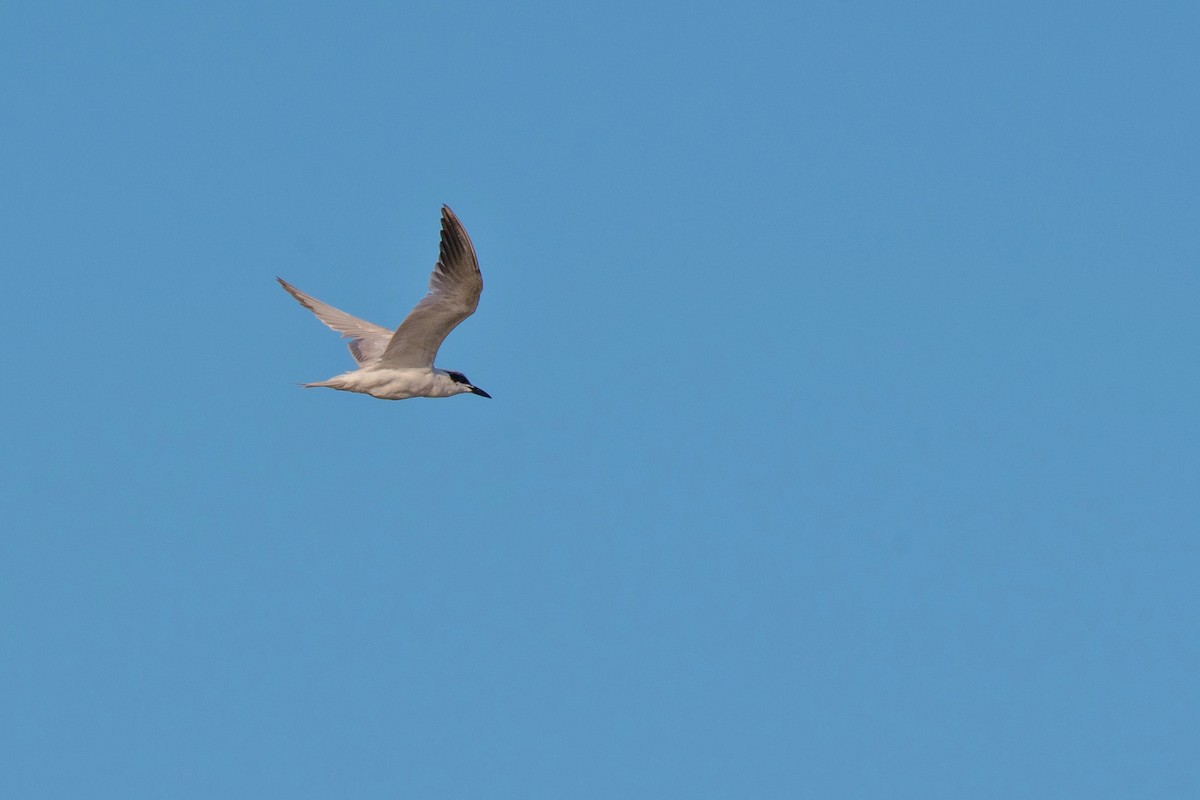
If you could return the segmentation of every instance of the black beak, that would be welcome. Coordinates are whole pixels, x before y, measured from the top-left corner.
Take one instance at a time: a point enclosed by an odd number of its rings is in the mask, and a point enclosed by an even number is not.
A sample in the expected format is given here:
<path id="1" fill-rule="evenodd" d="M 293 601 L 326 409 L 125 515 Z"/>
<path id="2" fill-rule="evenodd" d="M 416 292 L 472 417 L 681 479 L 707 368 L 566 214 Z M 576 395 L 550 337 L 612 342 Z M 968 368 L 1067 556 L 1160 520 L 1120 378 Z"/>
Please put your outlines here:
<path id="1" fill-rule="evenodd" d="M 474 394 L 486 398 L 491 399 L 491 397 L 488 393 L 481 389 L 477 387 L 472 386 L 470 390 L 472 394 Z"/>

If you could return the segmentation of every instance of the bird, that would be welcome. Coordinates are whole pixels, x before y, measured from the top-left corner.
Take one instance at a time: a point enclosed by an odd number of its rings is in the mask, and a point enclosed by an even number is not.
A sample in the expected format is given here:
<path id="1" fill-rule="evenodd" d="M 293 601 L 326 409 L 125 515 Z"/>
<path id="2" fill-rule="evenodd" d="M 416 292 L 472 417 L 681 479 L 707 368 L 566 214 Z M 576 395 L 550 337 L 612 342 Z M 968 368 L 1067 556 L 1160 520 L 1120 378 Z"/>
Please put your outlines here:
<path id="1" fill-rule="evenodd" d="M 322 381 L 302 384 L 305 388 L 322 387 L 366 394 L 379 399 L 399 400 L 417 397 L 442 398 L 468 393 L 487 398 L 492 396 L 473 384 L 462 372 L 441 369 L 433 365 L 439 348 L 449 333 L 476 310 L 482 289 L 482 279 L 475 250 L 462 224 L 448 206 L 442 205 L 439 256 L 430 276 L 429 290 L 394 331 L 352 316 L 304 293 L 281 278 L 276 278 L 280 285 L 323 323 L 349 340 L 348 346 L 358 368 Z"/>

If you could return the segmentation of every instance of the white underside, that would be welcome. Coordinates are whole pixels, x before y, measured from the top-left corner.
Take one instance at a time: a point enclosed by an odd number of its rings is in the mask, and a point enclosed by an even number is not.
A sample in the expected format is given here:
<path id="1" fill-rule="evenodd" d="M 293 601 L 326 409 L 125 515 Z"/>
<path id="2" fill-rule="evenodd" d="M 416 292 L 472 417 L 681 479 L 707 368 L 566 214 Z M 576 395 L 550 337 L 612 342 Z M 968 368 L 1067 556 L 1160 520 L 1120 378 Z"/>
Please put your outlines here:
<path id="1" fill-rule="evenodd" d="M 381 399 L 398 400 L 419 397 L 441 398 L 469 392 L 470 388 L 454 381 L 443 370 L 428 367 L 395 369 L 368 367 L 342 374 L 321 382 L 305 384 L 306 388 L 325 387 L 343 391 L 362 393 Z"/>

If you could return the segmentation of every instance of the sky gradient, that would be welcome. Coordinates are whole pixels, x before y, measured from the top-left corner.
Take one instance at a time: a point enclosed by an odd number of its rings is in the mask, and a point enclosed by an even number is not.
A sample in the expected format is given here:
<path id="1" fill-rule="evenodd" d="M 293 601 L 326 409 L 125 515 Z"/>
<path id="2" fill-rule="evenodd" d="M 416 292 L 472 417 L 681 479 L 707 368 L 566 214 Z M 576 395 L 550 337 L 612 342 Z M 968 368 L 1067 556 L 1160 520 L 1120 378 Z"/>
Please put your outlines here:
<path id="1" fill-rule="evenodd" d="M 1194 4 L 749 3 L 435 4 L 52 3 L 8 3 L 0 12 L 0 235 L 5 306 L 0 476 L 0 797 L 35 798 L 1163 798 L 1200 794 L 1200 507 L 1200 324 L 1200 61 Z M 473 238 L 486 284 L 478 312 L 448 338 L 438 365 L 462 371 L 493 396 L 388 402 L 296 386 L 352 367 L 343 343 L 277 287 L 275 275 L 356 316 L 393 327 L 423 293 L 437 252 L 439 204 L 450 204 Z"/>

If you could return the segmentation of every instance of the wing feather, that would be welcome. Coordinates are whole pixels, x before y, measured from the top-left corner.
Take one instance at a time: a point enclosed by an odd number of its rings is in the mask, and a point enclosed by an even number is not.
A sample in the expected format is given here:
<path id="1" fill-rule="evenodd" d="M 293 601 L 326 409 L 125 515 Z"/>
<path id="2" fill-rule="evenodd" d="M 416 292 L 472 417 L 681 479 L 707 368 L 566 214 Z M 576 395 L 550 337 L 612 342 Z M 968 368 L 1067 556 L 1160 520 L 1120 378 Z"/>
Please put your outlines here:
<path id="1" fill-rule="evenodd" d="M 351 340 L 348 345 L 352 355 L 360 366 L 376 361 L 384 352 L 393 335 L 391 330 L 357 318 L 339 310 L 300 291 L 282 279 L 277 277 L 279 284 L 302 305 L 314 313 L 320 321 L 344 337 Z"/>
<path id="2" fill-rule="evenodd" d="M 452 330 L 476 310 L 482 289 L 482 279 L 473 245 L 459 220 L 447 206 L 442 206 L 439 258 L 431 274 L 428 293 L 413 309 L 393 334 L 378 362 L 380 366 L 395 368 L 432 366 L 440 345 Z"/>

